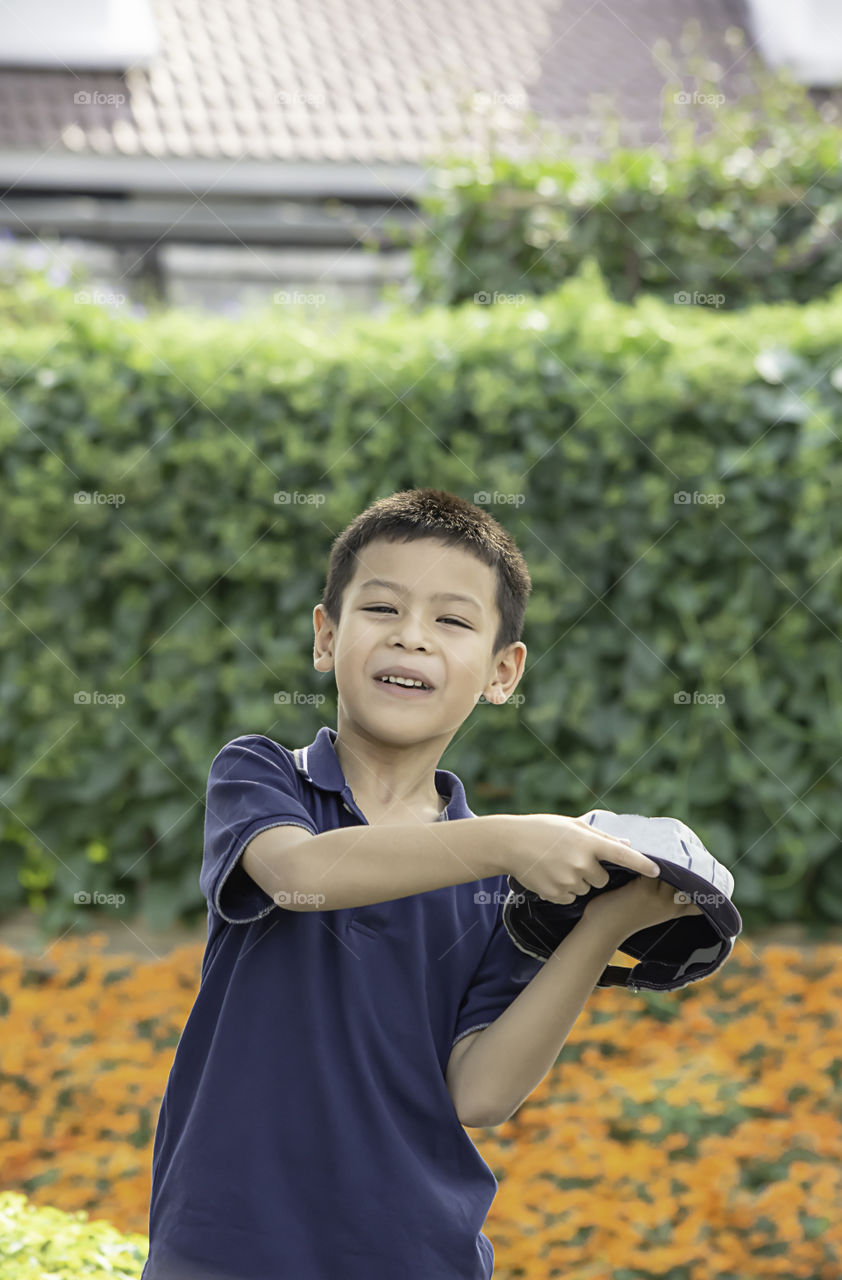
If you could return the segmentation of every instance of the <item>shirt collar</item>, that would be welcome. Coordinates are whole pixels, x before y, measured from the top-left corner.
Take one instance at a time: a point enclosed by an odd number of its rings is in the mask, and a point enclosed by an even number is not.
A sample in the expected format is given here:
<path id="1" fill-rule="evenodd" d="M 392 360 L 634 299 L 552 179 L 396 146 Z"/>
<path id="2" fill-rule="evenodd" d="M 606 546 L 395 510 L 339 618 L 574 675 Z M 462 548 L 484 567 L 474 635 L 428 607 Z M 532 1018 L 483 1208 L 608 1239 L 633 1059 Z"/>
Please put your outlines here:
<path id="1" fill-rule="evenodd" d="M 307 780 L 324 790 L 330 790 L 345 794 L 349 789 L 334 746 L 338 731 L 326 725 L 320 728 L 313 742 L 307 746 L 294 749 L 295 764 L 299 771 Z M 449 820 L 474 816 L 468 806 L 463 785 L 456 774 L 447 769 L 437 768 L 435 772 L 436 791 L 441 795 L 450 797 L 445 812 Z"/>

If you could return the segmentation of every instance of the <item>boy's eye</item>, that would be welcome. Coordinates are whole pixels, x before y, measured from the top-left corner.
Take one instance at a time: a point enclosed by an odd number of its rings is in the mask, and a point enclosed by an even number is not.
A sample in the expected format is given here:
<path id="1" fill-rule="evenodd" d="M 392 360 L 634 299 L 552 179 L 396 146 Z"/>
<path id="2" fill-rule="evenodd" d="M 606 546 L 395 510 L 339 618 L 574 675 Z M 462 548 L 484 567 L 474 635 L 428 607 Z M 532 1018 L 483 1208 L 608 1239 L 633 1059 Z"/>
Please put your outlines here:
<path id="1" fill-rule="evenodd" d="M 373 611 L 388 610 L 395 611 L 392 606 L 369 606 L 363 607 L 363 611 Z M 473 629 L 460 620 L 453 618 L 445 617 L 443 620 L 465 628 L 466 629 Z"/>

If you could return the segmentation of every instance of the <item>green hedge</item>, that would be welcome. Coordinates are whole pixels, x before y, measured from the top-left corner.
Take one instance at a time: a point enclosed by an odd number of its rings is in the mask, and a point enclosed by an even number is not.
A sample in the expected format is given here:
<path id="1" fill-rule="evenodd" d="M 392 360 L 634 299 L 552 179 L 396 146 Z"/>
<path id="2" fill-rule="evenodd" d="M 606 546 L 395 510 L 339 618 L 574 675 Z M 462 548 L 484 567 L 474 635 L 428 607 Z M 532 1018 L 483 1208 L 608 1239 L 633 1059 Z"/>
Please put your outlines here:
<path id="1" fill-rule="evenodd" d="M 236 322 L 196 314 L 112 315 L 57 292 L 40 324 L 7 323 L 0 330 L 3 585 L 0 644 L 4 715 L 0 724 L 0 899 L 7 910 L 28 902 L 54 931 L 103 912 L 143 910 L 152 923 L 200 919 L 206 909 L 198 889 L 204 796 L 209 763 L 224 742 L 244 732 L 263 732 L 292 747 L 308 742 L 322 723 L 336 724 L 335 684 L 312 669 L 312 608 L 320 596 L 331 538 L 370 500 L 401 488 L 430 483 L 465 495 L 502 494 L 489 508 L 512 530 L 529 561 L 535 588 L 526 619 L 527 669 L 515 702 L 501 709 L 479 705 L 442 761 L 462 775 L 475 811 L 580 811 L 597 806 L 683 816 L 736 871 L 737 901 L 745 921 L 842 918 L 840 826 L 840 629 L 842 290 L 825 302 L 724 314 L 641 298 L 633 308 L 614 302 L 591 261 L 580 276 L 528 307 L 464 307 L 349 321 L 338 328 L 264 315 Z M 45 285 L 19 287 L 17 315 L 47 305 Z M 76 905 L 75 892 L 125 895 L 125 904 Z M 77 490 L 122 497 L 124 502 L 73 503 Z"/>
<path id="2" fill-rule="evenodd" d="M 20 1193 L 3 1190 L 0 1194 L 0 1280 L 81 1280 L 138 1280 L 148 1253 L 148 1239 L 140 1234 L 124 1236 L 107 1222 L 89 1219 L 85 1211 L 70 1214 L 56 1208 L 34 1206 Z"/>
<path id="3" fill-rule="evenodd" d="M 656 148 L 619 146 L 610 125 L 603 140 L 604 158 L 577 154 L 571 141 L 533 123 L 530 158 L 517 161 L 498 152 L 475 158 L 450 157 L 441 161 L 430 190 L 422 197 L 412 252 L 414 297 L 424 302 L 452 304 L 477 297 L 546 293 L 576 271 L 586 256 L 595 256 L 615 298 L 631 302 L 640 292 L 729 311 L 757 302 L 805 301 L 825 295 L 842 277 L 842 174 L 839 117 L 824 119 L 802 86 L 754 65 L 759 89 L 736 101 L 726 100 L 718 83 L 701 81 L 690 91 L 678 79 L 663 90 L 661 127 L 666 138 Z"/>

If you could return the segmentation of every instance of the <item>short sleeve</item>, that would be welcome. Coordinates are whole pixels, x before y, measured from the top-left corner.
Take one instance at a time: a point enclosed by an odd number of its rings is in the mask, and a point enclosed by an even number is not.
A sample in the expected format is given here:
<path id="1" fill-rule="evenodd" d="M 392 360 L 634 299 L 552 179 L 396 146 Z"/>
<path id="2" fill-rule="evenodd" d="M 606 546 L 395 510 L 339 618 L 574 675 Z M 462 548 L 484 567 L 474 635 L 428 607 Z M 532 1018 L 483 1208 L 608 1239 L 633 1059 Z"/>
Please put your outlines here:
<path id="1" fill-rule="evenodd" d="M 206 797 L 203 858 L 199 880 L 201 889 L 211 909 L 229 923 L 251 923 L 268 914 L 277 904 L 242 868 L 240 857 L 248 842 L 262 831 L 278 825 L 298 825 L 314 835 L 318 834 L 312 817 L 300 798 L 298 779 L 294 761 L 286 750 L 262 735 L 244 735 L 226 744 L 215 757 L 210 767 Z"/>
<path id="2" fill-rule="evenodd" d="M 508 892 L 507 877 L 500 877 L 499 881 L 493 882 L 497 904 L 496 922 L 482 958 L 459 1008 L 452 1046 L 469 1032 L 487 1027 L 503 1012 L 541 968 L 544 962 L 529 956 L 519 950 L 512 941 L 502 921 L 502 906 Z"/>

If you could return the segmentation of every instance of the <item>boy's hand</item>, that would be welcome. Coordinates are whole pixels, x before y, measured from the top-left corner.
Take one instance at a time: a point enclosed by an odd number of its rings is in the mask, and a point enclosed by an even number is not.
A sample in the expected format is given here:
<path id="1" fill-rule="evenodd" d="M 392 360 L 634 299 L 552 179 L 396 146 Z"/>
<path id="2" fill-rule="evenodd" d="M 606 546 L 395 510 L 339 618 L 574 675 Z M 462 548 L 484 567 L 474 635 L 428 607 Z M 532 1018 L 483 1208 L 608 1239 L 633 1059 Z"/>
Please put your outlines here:
<path id="1" fill-rule="evenodd" d="M 583 917 L 598 918 L 603 925 L 623 940 L 647 927 L 685 916 L 703 914 L 701 909 L 683 892 L 662 879 L 638 876 L 633 880 L 586 903 L 583 912 Z"/>
<path id="2" fill-rule="evenodd" d="M 547 901 L 570 905 L 579 896 L 588 894 L 593 886 L 601 888 L 608 884 L 610 876 L 600 862 L 608 861 L 634 872 L 647 880 L 659 875 L 659 864 L 631 847 L 628 840 L 605 833 L 592 826 L 581 817 L 577 818 L 552 814 L 511 815 L 517 825 L 511 828 L 513 850 L 508 859 L 508 872 L 525 887 Z M 604 897 L 615 897 L 613 892 Z"/>

